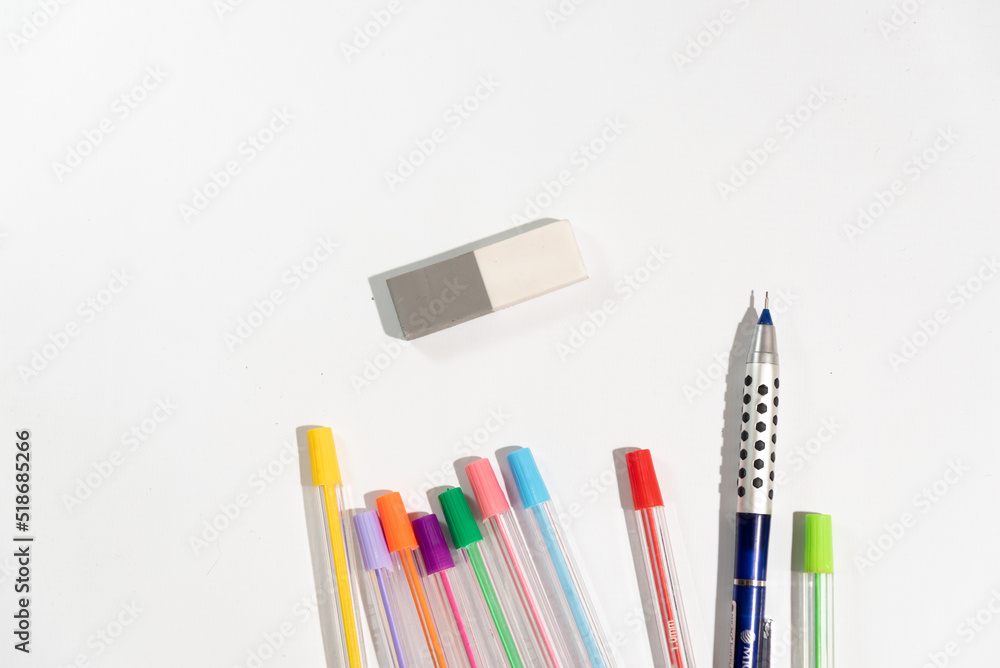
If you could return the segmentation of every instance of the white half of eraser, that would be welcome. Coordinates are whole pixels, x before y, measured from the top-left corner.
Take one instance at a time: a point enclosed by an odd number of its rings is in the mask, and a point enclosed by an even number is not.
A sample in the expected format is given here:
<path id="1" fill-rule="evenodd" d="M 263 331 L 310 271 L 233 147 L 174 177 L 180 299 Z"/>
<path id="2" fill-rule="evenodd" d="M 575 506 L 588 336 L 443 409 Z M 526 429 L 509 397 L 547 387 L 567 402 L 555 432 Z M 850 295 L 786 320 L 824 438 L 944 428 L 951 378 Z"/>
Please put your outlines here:
<path id="1" fill-rule="evenodd" d="M 405 339 L 413 339 L 519 303 L 586 279 L 588 275 L 569 221 L 563 220 L 547 224 L 440 262 L 388 279 L 387 284 Z"/>

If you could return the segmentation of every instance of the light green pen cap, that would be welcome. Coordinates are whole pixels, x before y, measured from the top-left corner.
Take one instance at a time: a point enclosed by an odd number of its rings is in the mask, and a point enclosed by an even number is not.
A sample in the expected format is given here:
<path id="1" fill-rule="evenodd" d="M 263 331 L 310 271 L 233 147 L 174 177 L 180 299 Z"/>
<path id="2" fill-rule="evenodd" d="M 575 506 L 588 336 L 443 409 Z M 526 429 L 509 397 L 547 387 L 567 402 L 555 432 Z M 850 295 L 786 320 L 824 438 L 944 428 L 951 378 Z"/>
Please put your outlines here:
<path id="1" fill-rule="evenodd" d="M 833 549 L 831 516 L 822 514 L 807 514 L 805 518 L 804 535 L 804 551 L 805 562 L 804 571 L 808 573 L 833 573 Z"/>

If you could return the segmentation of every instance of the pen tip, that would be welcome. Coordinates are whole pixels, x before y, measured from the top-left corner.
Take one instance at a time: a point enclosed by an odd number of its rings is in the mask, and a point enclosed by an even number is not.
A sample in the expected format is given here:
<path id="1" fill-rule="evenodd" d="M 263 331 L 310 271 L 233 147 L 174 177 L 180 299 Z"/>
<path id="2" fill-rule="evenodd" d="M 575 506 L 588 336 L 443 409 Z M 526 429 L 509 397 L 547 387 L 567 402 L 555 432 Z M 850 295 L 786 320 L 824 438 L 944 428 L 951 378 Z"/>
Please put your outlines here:
<path id="1" fill-rule="evenodd" d="M 769 293 L 765 291 L 765 297 L 764 308 L 762 309 L 757 325 L 773 325 L 769 309 Z"/>

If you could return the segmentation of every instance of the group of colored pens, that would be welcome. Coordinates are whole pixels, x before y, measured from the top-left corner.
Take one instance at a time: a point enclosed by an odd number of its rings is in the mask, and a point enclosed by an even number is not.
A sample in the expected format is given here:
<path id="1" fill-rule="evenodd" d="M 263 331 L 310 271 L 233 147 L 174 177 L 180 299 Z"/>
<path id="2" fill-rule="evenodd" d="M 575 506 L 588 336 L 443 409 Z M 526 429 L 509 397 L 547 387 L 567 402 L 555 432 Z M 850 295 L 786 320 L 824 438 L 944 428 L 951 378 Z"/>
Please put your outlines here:
<path id="1" fill-rule="evenodd" d="M 411 521 L 397 491 L 376 498 L 376 509 L 350 516 L 346 511 L 331 429 L 318 427 L 307 432 L 314 484 L 321 489 L 338 600 L 336 625 L 342 654 L 350 668 L 367 667 L 362 623 L 363 610 L 367 610 L 374 648 L 384 664 L 400 668 L 491 667 L 614 668 L 615 662 L 530 449 L 518 449 L 506 457 L 525 514 L 519 522 L 489 459 L 478 459 L 465 468 L 483 522 L 478 524 L 462 488 L 449 488 L 437 497 L 455 552 L 448 546 L 439 516 L 430 513 Z"/>
<path id="2" fill-rule="evenodd" d="M 611 668 L 617 665 L 530 449 L 516 449 L 504 457 L 519 504 L 515 513 L 489 459 L 479 459 L 464 467 L 483 524 L 478 524 L 462 488 L 450 488 L 437 496 L 455 553 L 446 540 L 440 519 L 432 513 L 411 521 L 397 491 L 376 498 L 377 509 L 350 516 L 346 512 L 332 434 L 327 427 L 307 432 L 314 484 L 321 487 L 339 601 L 337 629 L 349 668 L 366 667 L 361 618 L 366 609 L 380 663 L 394 667 Z M 736 483 L 735 554 L 729 664 L 732 668 L 770 668 L 771 621 L 764 616 L 770 522 L 774 489 L 780 379 L 775 332 L 766 300 L 753 335 L 740 394 L 739 455 Z M 661 493 L 649 450 L 635 450 L 625 456 L 633 504 L 635 544 L 642 557 L 648 630 L 656 664 L 670 668 L 694 668 L 695 664 Z M 833 668 L 832 532 L 829 515 L 807 514 L 804 519 L 804 563 L 798 573 L 793 648 L 796 668 Z"/>

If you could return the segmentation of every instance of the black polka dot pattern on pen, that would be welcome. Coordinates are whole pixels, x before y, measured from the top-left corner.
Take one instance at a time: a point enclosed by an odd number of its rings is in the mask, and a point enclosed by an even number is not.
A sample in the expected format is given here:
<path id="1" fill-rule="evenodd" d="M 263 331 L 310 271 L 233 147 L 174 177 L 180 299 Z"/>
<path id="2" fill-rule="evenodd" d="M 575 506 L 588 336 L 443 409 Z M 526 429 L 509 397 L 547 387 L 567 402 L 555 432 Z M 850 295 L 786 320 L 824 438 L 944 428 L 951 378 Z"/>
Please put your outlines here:
<path id="1" fill-rule="evenodd" d="M 749 502 L 749 506 L 741 507 L 754 509 L 746 512 L 764 512 L 761 500 L 766 490 L 768 500 L 773 500 L 773 489 L 775 477 L 772 467 L 776 459 L 777 436 L 776 432 L 779 382 L 770 376 L 770 367 L 762 364 L 758 374 L 747 375 L 744 380 L 745 389 L 742 395 L 743 410 L 740 415 L 744 425 L 754 424 L 752 432 L 746 425 L 741 432 L 740 465 L 738 471 L 738 494 L 743 503 Z M 753 467 L 746 466 L 748 461 L 752 461 Z M 752 491 L 751 496 L 747 499 L 747 491 Z M 754 433 L 754 438 L 750 439 L 750 433 Z M 748 447 L 751 441 L 754 448 Z"/>

